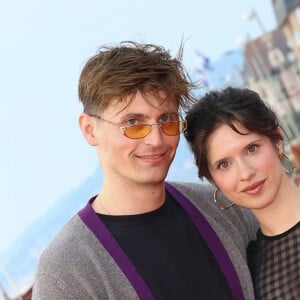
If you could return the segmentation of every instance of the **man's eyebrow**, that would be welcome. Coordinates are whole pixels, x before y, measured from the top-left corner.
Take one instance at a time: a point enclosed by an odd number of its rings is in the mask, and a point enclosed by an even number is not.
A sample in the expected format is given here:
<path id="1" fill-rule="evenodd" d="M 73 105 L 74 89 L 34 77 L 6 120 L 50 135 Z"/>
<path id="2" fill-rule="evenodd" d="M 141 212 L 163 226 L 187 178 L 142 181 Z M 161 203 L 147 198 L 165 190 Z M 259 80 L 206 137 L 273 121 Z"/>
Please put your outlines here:
<path id="1" fill-rule="evenodd" d="M 140 113 L 139 113 L 130 112 L 126 113 L 123 115 L 118 116 L 122 119 L 131 118 L 144 118 L 148 117 L 144 114 Z"/>
<path id="2" fill-rule="evenodd" d="M 145 114 L 141 113 L 128 112 L 123 115 L 119 115 L 120 118 L 122 118 L 135 117 L 140 118 L 149 118 L 151 117 Z M 167 112 L 162 112 L 156 117 L 158 118 L 164 115 L 174 115 L 174 114 L 178 115 L 178 112 L 174 112 L 166 111 Z"/>

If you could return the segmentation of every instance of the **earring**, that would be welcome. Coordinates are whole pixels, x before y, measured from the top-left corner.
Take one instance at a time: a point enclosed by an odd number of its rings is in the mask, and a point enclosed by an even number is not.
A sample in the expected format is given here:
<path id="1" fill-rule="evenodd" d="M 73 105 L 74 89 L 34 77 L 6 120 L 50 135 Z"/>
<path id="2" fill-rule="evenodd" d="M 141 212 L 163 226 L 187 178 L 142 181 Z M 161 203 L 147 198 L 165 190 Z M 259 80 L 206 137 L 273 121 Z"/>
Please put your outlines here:
<path id="1" fill-rule="evenodd" d="M 279 154 L 279 156 L 280 160 L 281 160 L 285 159 L 287 163 L 287 165 L 289 169 L 286 168 L 283 162 L 282 164 L 283 168 L 286 174 L 290 175 L 294 173 L 296 169 L 295 165 L 294 165 L 290 159 L 286 154 L 282 152 L 282 153 Z"/>
<path id="2" fill-rule="evenodd" d="M 226 210 L 234 205 L 234 203 L 232 203 L 228 205 L 223 204 L 219 202 L 218 203 L 217 196 L 218 192 L 219 192 L 218 188 L 217 188 L 214 193 L 214 201 L 217 206 L 222 210 Z"/>

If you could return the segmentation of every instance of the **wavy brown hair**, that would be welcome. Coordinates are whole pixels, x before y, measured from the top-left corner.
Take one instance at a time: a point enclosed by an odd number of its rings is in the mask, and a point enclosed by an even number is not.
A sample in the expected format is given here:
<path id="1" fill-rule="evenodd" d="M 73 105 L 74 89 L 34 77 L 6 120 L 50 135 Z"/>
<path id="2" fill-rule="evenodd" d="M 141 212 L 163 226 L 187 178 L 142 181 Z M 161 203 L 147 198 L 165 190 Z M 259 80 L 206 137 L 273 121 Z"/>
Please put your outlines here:
<path id="1" fill-rule="evenodd" d="M 110 105 L 113 100 L 117 100 L 123 102 L 124 106 L 128 105 L 128 95 L 132 99 L 139 90 L 145 96 L 149 93 L 155 96 L 162 101 L 169 101 L 174 102 L 180 108 L 187 109 L 195 100 L 190 91 L 196 86 L 189 79 L 182 63 L 183 46 L 181 44 L 176 58 L 172 58 L 167 50 L 161 47 L 151 44 L 141 44 L 130 42 L 123 42 L 117 46 L 102 46 L 97 53 L 89 59 L 83 68 L 79 81 L 78 93 L 85 112 L 89 113 L 97 111 L 102 112 Z M 162 99 L 162 91 L 165 96 Z"/>

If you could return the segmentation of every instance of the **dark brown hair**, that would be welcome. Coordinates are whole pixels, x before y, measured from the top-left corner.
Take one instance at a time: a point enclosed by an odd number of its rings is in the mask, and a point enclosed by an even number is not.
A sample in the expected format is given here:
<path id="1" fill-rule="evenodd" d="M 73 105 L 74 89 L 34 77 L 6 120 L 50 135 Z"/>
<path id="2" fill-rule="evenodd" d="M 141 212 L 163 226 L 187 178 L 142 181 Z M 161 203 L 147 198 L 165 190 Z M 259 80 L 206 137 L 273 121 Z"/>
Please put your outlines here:
<path id="1" fill-rule="evenodd" d="M 221 91 L 212 91 L 206 94 L 191 108 L 186 117 L 187 121 L 187 129 L 184 134 L 194 155 L 198 170 L 198 174 L 200 178 L 206 177 L 210 182 L 212 179 L 208 168 L 207 155 L 207 150 L 206 145 L 208 137 L 221 125 L 226 124 L 240 134 L 244 134 L 237 130 L 233 124 L 233 121 L 238 121 L 247 129 L 252 132 L 256 132 L 269 138 L 272 143 L 274 144 L 283 138 L 278 130 L 279 124 L 278 120 L 275 114 L 260 97 L 257 93 L 251 90 L 229 87 Z"/>

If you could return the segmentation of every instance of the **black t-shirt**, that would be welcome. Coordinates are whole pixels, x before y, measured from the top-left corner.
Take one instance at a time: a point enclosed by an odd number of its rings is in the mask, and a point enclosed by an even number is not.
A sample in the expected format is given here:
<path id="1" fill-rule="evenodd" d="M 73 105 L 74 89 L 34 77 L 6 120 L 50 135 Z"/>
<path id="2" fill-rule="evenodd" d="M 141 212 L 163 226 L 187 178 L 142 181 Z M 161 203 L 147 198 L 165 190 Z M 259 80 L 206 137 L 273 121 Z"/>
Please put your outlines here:
<path id="1" fill-rule="evenodd" d="M 156 210 L 151 212 L 137 215 L 123 216 L 112 216 L 97 214 L 118 242 L 121 247 L 133 263 L 157 300 L 161 299 L 165 300 L 170 299 L 175 300 L 212 299 L 221 300 L 232 299 L 230 289 L 223 274 L 202 237 L 184 210 L 171 196 L 167 194 L 166 200 L 163 206 Z"/>

